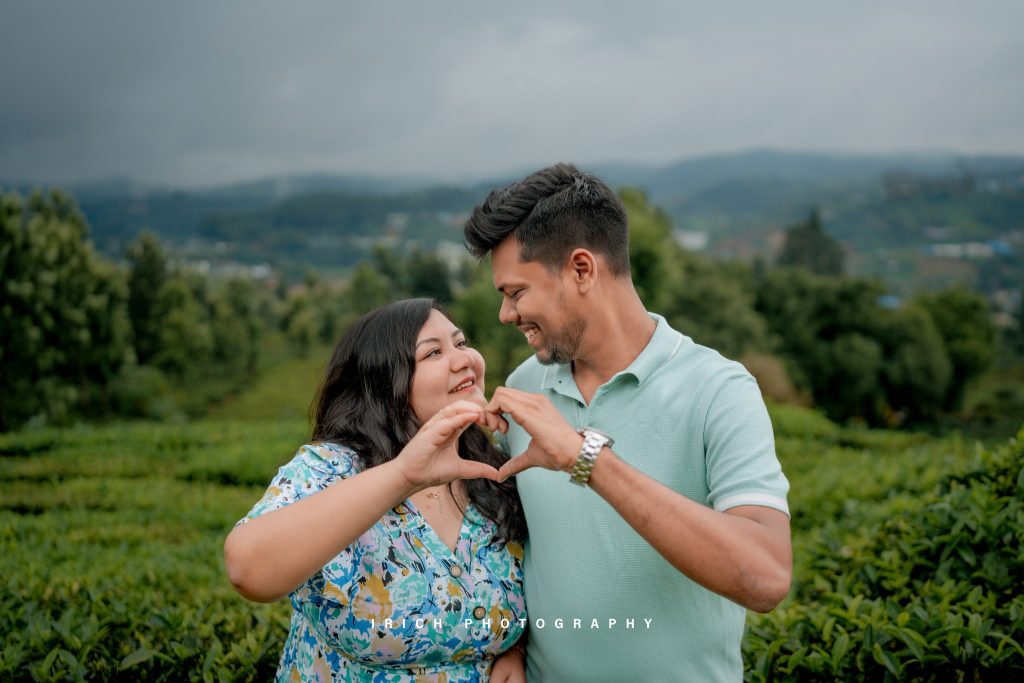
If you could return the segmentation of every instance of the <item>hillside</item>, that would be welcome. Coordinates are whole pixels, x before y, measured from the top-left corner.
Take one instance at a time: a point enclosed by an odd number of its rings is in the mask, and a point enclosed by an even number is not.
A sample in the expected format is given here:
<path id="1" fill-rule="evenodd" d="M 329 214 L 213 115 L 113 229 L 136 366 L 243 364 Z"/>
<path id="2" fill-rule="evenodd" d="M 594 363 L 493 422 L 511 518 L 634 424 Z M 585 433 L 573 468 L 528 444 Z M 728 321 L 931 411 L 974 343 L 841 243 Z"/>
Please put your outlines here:
<path id="1" fill-rule="evenodd" d="M 671 217 L 678 230 L 702 234 L 710 254 L 725 258 L 753 259 L 757 254 L 770 260 L 786 227 L 805 217 L 812 207 L 820 207 L 825 229 L 847 246 L 852 273 L 883 276 L 897 292 L 961 281 L 985 291 L 1019 288 L 1020 251 L 1024 250 L 1024 158 L 958 157 L 951 155 L 838 155 L 761 150 L 710 156 L 659 166 L 635 164 L 596 164 L 591 168 L 615 186 L 638 186 Z M 93 242 L 108 255 L 121 256 L 125 245 L 143 230 L 154 231 L 185 260 L 269 265 L 296 279 L 309 266 L 339 272 L 366 258 L 374 244 L 419 244 L 430 249 L 442 241 L 461 243 L 461 227 L 469 210 L 492 188 L 507 183 L 509 179 L 442 185 L 420 178 L 378 178 L 321 174 L 274 178 L 200 190 L 153 189 L 122 180 L 70 188 L 91 225 Z M 999 253 L 977 255 L 989 248 L 957 246 L 998 242 Z"/>

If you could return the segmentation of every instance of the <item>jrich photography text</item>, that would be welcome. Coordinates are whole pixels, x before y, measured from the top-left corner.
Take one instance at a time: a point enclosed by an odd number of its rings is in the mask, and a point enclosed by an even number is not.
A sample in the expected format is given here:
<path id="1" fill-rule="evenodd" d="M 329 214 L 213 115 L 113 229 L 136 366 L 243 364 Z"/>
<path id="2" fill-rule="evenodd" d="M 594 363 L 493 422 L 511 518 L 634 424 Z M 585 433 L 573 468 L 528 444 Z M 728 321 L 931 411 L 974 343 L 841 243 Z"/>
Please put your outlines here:
<path id="1" fill-rule="evenodd" d="M 548 628 L 578 630 L 616 629 L 633 630 L 642 628 L 649 630 L 653 622 L 651 618 L 638 619 L 634 618 L 619 619 L 611 618 L 601 620 L 594 618 L 589 620 L 580 618 L 563 619 L 557 618 L 547 622 L 543 619 L 536 619 L 529 623 L 531 627 L 537 629 Z M 393 620 L 389 618 L 380 621 L 381 627 L 385 629 L 399 628 L 404 629 L 411 625 L 416 629 L 432 628 L 440 631 L 445 625 L 443 619 L 403 619 Z M 495 622 L 489 619 L 465 619 L 462 625 L 466 628 L 479 627 L 490 629 Z M 511 620 L 502 619 L 497 624 L 503 629 L 509 629 L 514 622 L 525 628 L 528 619 Z M 377 619 L 370 618 L 370 629 L 377 628 Z"/>

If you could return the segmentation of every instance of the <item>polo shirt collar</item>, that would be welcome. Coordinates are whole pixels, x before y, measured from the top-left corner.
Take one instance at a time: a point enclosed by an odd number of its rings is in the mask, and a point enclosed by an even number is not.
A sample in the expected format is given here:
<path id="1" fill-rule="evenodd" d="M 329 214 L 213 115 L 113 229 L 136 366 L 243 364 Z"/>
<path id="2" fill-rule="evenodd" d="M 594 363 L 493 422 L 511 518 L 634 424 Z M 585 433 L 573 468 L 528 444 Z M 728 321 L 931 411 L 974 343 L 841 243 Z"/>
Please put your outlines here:
<path id="1" fill-rule="evenodd" d="M 640 386 L 644 384 L 649 377 L 673 357 L 683 342 L 683 335 L 670 327 L 664 317 L 648 311 L 648 315 L 656 322 L 655 331 L 647 345 L 635 359 L 623 370 L 615 374 L 606 384 L 611 384 L 624 375 L 632 375 Z M 571 363 L 546 365 L 541 384 L 542 388 L 582 400 L 572 374 Z"/>
<path id="2" fill-rule="evenodd" d="M 682 334 L 670 327 L 665 318 L 657 314 L 648 312 L 648 314 L 657 324 L 651 339 L 644 349 L 627 368 L 620 372 L 614 377 L 629 374 L 636 378 L 638 384 L 642 385 L 653 374 L 672 358 L 681 346 L 684 338 Z"/>

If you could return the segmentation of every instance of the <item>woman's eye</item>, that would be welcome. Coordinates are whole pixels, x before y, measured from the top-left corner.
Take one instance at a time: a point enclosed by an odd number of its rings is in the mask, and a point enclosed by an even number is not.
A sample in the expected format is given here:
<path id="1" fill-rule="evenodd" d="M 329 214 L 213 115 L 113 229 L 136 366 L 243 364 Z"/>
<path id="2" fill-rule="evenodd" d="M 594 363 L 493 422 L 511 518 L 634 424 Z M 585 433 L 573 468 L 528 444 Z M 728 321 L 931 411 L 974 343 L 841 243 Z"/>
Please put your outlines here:
<path id="1" fill-rule="evenodd" d="M 467 348 L 468 346 L 468 341 L 465 339 L 461 339 L 463 340 L 460 340 L 455 344 L 457 348 Z"/>

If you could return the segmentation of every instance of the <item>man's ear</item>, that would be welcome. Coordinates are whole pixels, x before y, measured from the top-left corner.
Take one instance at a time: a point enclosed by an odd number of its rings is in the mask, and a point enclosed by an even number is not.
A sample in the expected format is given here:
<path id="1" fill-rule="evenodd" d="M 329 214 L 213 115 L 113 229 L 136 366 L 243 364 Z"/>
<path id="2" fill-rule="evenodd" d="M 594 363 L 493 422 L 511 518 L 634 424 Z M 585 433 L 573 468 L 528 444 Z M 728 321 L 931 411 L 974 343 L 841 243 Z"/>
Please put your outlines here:
<path id="1" fill-rule="evenodd" d="M 599 262 L 593 253 L 587 249 L 577 248 L 571 252 L 567 260 L 566 268 L 573 283 L 581 294 L 588 291 L 595 285 L 599 272 L 598 268 Z"/>

